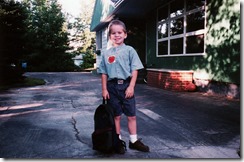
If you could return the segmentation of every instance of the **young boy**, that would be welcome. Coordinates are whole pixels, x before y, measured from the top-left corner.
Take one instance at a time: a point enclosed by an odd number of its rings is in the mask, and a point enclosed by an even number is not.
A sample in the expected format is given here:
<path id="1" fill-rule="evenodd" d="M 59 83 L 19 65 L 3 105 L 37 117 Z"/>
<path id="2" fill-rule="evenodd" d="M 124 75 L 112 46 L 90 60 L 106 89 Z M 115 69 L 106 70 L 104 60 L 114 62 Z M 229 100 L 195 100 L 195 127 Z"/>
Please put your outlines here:
<path id="1" fill-rule="evenodd" d="M 143 144 L 137 137 L 136 109 L 135 103 L 134 90 L 138 74 L 138 70 L 144 68 L 141 62 L 137 53 L 133 47 L 124 44 L 124 40 L 127 36 L 126 26 L 122 21 L 118 20 L 113 20 L 108 27 L 108 34 L 109 38 L 112 43 L 112 47 L 104 52 L 101 63 L 99 69 L 102 76 L 102 94 L 103 98 L 108 100 L 108 104 L 109 104 L 114 108 L 116 132 L 118 134 L 121 140 L 120 124 L 122 112 L 127 116 L 128 124 L 128 128 L 130 136 L 129 147 L 130 149 L 134 149 L 145 152 L 149 152 L 149 147 Z"/>

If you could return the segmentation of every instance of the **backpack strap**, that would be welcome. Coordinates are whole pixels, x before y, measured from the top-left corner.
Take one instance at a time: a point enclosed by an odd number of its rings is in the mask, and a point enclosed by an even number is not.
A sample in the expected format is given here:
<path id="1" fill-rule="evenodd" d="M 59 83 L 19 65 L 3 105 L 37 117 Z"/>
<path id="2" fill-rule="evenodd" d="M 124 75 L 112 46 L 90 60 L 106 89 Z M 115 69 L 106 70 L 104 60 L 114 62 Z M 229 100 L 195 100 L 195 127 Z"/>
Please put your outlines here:
<path id="1" fill-rule="evenodd" d="M 107 101 L 104 97 L 103 100 L 103 104 L 107 104 Z"/>

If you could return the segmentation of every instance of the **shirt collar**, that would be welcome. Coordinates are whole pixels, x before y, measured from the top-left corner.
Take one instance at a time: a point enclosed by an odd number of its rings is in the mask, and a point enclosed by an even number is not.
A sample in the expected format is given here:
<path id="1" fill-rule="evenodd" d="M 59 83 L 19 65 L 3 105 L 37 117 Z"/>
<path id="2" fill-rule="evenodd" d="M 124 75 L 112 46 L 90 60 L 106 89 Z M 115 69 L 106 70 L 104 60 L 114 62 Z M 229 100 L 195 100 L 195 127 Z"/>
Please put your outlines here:
<path id="1" fill-rule="evenodd" d="M 126 45 L 124 43 L 122 44 L 121 45 L 116 47 L 111 47 L 115 50 L 117 50 L 122 48 Z"/>

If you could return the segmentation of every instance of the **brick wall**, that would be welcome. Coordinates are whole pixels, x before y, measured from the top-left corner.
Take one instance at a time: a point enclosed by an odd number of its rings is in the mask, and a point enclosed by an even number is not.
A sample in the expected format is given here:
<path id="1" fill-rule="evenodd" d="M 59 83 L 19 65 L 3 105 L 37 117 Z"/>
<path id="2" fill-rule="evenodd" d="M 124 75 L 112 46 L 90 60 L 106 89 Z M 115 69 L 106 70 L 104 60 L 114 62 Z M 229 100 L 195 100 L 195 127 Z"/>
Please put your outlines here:
<path id="1" fill-rule="evenodd" d="M 150 86 L 156 87 L 168 90 L 181 91 L 194 91 L 196 90 L 196 86 L 193 83 L 193 71 L 182 70 L 178 70 L 160 69 L 147 69 L 147 84 Z"/>

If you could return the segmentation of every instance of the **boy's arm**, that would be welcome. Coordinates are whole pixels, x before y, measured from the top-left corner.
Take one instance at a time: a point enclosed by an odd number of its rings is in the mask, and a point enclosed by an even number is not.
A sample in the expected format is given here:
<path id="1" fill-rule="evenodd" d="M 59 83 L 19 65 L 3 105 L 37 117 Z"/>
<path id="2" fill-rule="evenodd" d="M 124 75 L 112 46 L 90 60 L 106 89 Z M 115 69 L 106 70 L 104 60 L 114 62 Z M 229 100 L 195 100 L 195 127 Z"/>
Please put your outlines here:
<path id="1" fill-rule="evenodd" d="M 135 87 L 138 74 L 138 70 L 134 70 L 133 72 L 132 70 L 132 74 L 129 86 L 128 87 L 126 90 L 125 94 L 126 94 L 125 98 L 130 98 L 134 96 L 134 87 Z"/>
<path id="2" fill-rule="evenodd" d="M 110 98 L 109 95 L 108 91 L 107 90 L 107 75 L 106 74 L 102 74 L 102 78 L 101 76 L 102 80 L 102 96 L 105 100 Z"/>

